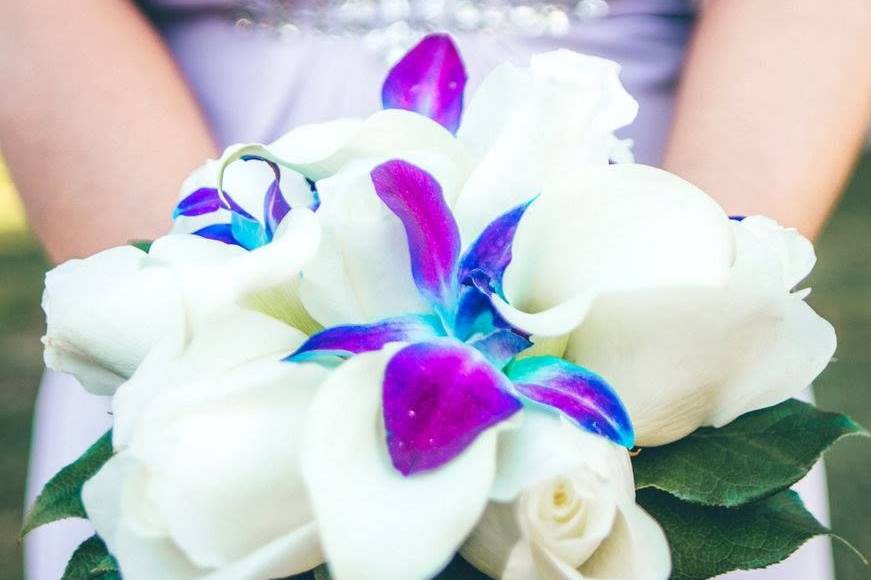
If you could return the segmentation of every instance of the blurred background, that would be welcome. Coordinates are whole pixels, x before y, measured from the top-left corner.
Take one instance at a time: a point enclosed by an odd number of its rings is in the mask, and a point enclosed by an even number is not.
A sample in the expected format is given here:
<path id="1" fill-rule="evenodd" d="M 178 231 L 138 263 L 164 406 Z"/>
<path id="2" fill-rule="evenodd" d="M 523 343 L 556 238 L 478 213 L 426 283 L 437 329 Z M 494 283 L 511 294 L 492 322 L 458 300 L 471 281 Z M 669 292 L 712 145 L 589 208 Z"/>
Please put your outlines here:
<path id="1" fill-rule="evenodd" d="M 42 351 L 39 339 L 44 329 L 44 320 L 40 305 L 43 279 L 48 263 L 29 232 L 11 180 L 0 158 L 0 450 L 0 580 L 21 578 L 21 553 L 18 534 L 21 519 L 33 403 L 42 369 Z M 822 408 L 846 412 L 867 427 L 871 427 L 871 155 L 867 152 L 859 163 L 841 204 L 818 245 L 819 262 L 809 282 L 814 291 L 809 300 L 819 313 L 834 324 L 839 334 L 837 358 L 816 384 L 818 403 Z M 871 448 L 871 442 L 858 438 L 844 441 L 827 457 L 832 506 L 833 530 L 871 556 Z M 834 543 L 838 579 L 859 580 L 871 577 L 871 571 L 846 549 Z"/>

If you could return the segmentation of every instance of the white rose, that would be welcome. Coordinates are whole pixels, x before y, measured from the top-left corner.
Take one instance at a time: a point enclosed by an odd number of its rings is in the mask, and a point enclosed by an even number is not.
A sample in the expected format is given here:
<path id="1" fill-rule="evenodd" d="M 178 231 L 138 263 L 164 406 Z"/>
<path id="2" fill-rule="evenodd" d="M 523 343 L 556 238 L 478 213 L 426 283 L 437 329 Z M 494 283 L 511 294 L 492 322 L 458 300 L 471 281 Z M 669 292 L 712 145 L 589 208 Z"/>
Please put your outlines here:
<path id="1" fill-rule="evenodd" d="M 299 331 L 259 313 L 232 309 L 213 318 L 189 343 L 170 340 L 158 344 L 129 381 L 120 387 L 113 401 L 115 454 L 85 486 L 81 495 L 89 518 L 128 580 L 218 578 L 233 580 L 283 577 L 301 573 L 323 563 L 316 526 L 300 472 L 301 431 L 311 400 L 328 371 L 316 365 L 288 363 L 280 360 L 305 340 Z"/>
<path id="2" fill-rule="evenodd" d="M 729 219 L 710 197 L 678 177 L 650 167 L 628 164 L 579 171 L 544 192 L 521 220 L 513 245 L 513 260 L 505 273 L 505 293 L 511 305 L 499 303 L 500 312 L 511 322 L 537 336 L 538 348 L 600 373 L 614 387 L 629 410 L 639 446 L 669 444 L 704 425 L 722 426 L 744 413 L 780 402 L 804 390 L 829 362 L 836 344 L 833 328 L 804 302 L 805 293 L 791 291 L 814 266 L 813 247 L 798 233 L 759 216 L 739 222 Z"/>
<path id="3" fill-rule="evenodd" d="M 300 210 L 284 221 L 273 243 L 250 252 L 237 247 L 191 235 L 170 235 L 156 240 L 148 253 L 131 246 L 113 248 L 82 260 L 72 260 L 47 273 L 43 305 L 46 314 L 45 359 L 47 367 L 76 376 L 88 390 L 97 394 L 111 394 L 121 382 L 130 377 L 153 345 L 168 334 L 179 334 L 227 305 L 240 304 L 264 311 L 309 332 L 314 329 L 292 293 L 302 267 L 316 252 L 321 230 L 309 210 Z"/>
<path id="4" fill-rule="evenodd" d="M 721 427 L 745 413 L 782 402 L 804 390 L 826 368 L 836 348 L 835 330 L 804 301 L 809 291 L 792 291 L 810 273 L 815 261 L 812 245 L 794 229 L 783 228 L 768 218 L 751 217 L 741 222 L 730 222 L 736 241 L 736 257 L 725 284 L 719 287 L 668 286 L 608 296 L 595 305 L 586 321 L 569 337 L 565 357 L 605 375 L 627 406 L 636 430 L 637 444 L 646 446 L 670 443 L 705 425 Z"/>
<path id="5" fill-rule="evenodd" d="M 465 558 L 489 576 L 506 580 L 564 580 L 632 578 L 642 580 L 666 580 L 671 570 L 670 550 L 661 528 L 634 500 L 634 484 L 628 452 L 603 438 L 579 430 L 550 416 L 529 412 L 524 426 L 518 433 L 504 433 L 500 451 L 500 471 L 496 494 L 462 551 Z M 514 502 L 504 500 L 520 491 Z"/>

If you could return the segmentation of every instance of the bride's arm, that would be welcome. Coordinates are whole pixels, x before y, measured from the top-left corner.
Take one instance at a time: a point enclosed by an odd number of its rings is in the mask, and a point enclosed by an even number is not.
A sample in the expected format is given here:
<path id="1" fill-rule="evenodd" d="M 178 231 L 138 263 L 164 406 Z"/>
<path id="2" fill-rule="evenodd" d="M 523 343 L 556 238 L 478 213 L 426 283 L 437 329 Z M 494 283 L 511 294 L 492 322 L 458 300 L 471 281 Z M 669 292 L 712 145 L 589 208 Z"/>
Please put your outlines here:
<path id="1" fill-rule="evenodd" d="M 765 213 L 812 236 L 817 236 L 837 198 L 863 140 L 871 113 L 871 8 L 867 0 L 709 0 L 694 39 L 681 86 L 672 135 L 665 159 L 665 167 L 704 188 L 735 214 Z"/>
<path id="2" fill-rule="evenodd" d="M 0 0 L 0 144 L 25 203 L 31 224 L 54 260 L 80 256 L 135 238 L 150 238 L 168 229 L 170 210 L 185 174 L 215 152 L 208 129 L 164 46 L 131 2 L 120 0 Z"/>

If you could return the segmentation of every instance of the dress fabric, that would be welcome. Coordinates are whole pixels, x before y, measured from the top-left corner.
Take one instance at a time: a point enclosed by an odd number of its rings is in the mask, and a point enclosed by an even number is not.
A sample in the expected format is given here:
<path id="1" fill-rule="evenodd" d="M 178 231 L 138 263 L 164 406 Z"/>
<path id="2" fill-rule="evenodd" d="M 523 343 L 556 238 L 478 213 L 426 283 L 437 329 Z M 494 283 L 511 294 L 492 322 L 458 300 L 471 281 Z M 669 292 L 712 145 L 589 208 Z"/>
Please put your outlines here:
<path id="1" fill-rule="evenodd" d="M 380 108 L 380 84 L 389 67 L 383 54 L 361 48 L 359 39 L 334 37 L 300 32 L 288 37 L 257 28 L 242 30 L 234 23 L 234 2 L 220 0 L 152 0 L 143 4 L 198 100 L 220 146 L 238 142 L 269 142 L 296 125 L 350 116 L 365 116 Z M 634 124 L 618 134 L 633 139 L 637 161 L 658 165 L 672 112 L 675 88 L 696 11 L 690 0 L 611 0 L 609 16 L 575 23 L 569 34 L 561 38 L 529 37 L 507 34 L 455 34 L 469 71 L 471 92 L 489 70 L 506 59 L 523 65 L 531 54 L 561 47 L 606 57 L 622 64 L 622 81 L 640 104 L 640 113 Z M 108 399 L 87 394 L 73 378 L 47 370 L 37 399 L 27 497 L 28 506 L 51 475 L 75 459 L 111 425 Z M 58 580 L 73 549 L 93 532 L 87 522 L 68 520 L 43 527 L 30 534 L 25 543 L 26 575 L 31 580 Z M 756 580 L 827 580 L 833 577 L 829 541 L 816 538 L 785 562 L 763 571 L 729 574 L 728 578 Z M 818 466 L 798 487 L 810 509 L 824 521 L 828 520 L 824 470 Z"/>

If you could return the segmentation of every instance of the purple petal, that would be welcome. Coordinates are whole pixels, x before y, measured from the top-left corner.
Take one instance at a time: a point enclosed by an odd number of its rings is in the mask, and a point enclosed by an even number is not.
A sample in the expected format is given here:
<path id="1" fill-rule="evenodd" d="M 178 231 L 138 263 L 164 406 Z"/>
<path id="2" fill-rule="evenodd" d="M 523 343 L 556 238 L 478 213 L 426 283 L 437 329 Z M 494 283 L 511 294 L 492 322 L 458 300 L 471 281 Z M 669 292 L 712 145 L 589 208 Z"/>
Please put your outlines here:
<path id="1" fill-rule="evenodd" d="M 395 468 L 406 476 L 440 467 L 462 453 L 482 432 L 507 419 L 521 409 L 522 405 L 509 391 L 510 385 L 504 375 L 487 362 L 481 353 L 451 339 L 411 345 L 399 351 L 388 363 L 383 384 L 383 404 L 388 450 Z"/>
<path id="2" fill-rule="evenodd" d="M 495 367 L 502 369 L 519 354 L 532 346 L 532 342 L 528 338 L 521 336 L 510 330 L 506 329 L 499 329 L 468 344 L 482 353 Z"/>
<path id="3" fill-rule="evenodd" d="M 634 432 L 628 413 L 617 395 L 603 378 L 584 368 L 555 357 L 543 356 L 520 359 L 511 364 L 506 372 L 520 394 L 531 401 L 560 411 L 586 430 L 603 436 L 629 449 L 634 445 Z"/>
<path id="4" fill-rule="evenodd" d="M 279 225 L 291 208 L 280 189 L 280 181 L 281 175 L 278 165 L 270 161 L 266 161 L 273 171 L 275 177 L 268 189 L 264 201 L 264 220 L 266 227 L 267 237 L 271 239 L 272 236 L 277 229 Z"/>
<path id="5" fill-rule="evenodd" d="M 445 334 L 437 317 L 413 315 L 389 319 L 366 325 L 352 325 L 332 327 L 311 336 L 301 347 L 285 360 L 298 362 L 321 356 L 330 356 L 347 357 L 360 353 L 379 350 L 388 343 L 397 342 L 422 342 Z"/>
<path id="6" fill-rule="evenodd" d="M 232 232 L 231 224 L 212 224 L 194 232 L 193 234 L 201 237 L 222 242 L 231 245 L 243 246 L 236 239 Z"/>
<path id="7" fill-rule="evenodd" d="M 444 199 L 440 185 L 429 173 L 405 161 L 393 160 L 378 166 L 371 173 L 376 192 L 388 207 L 402 222 L 405 228 L 411 260 L 412 273 L 417 287 L 425 298 L 447 311 L 451 311 L 457 295 L 456 270 L 460 247 L 460 234 L 453 216 Z"/>
<path id="8" fill-rule="evenodd" d="M 463 108 L 463 96 L 467 78 L 465 68 L 456 46 L 449 35 L 442 34 L 433 34 L 426 37 L 406 54 L 389 72 L 382 89 L 382 102 L 385 109 L 393 108 L 413 111 L 427 116 L 455 133 L 459 127 Z"/>
<path id="9" fill-rule="evenodd" d="M 195 191 L 180 201 L 173 210 L 172 218 L 175 219 L 180 216 L 187 216 L 189 217 L 202 215 L 214 212 L 224 207 L 217 190 L 213 188 L 200 188 Z"/>
<path id="10" fill-rule="evenodd" d="M 489 224 L 464 255 L 460 263 L 458 276 L 460 283 L 464 283 L 476 270 L 482 272 L 488 276 L 497 293 L 502 294 L 502 281 L 505 270 L 512 260 L 512 244 L 519 222 L 532 201 L 529 201 L 505 213 Z"/>

